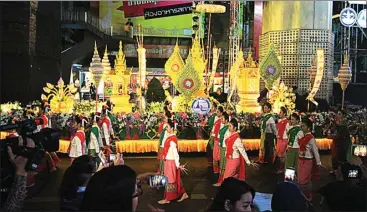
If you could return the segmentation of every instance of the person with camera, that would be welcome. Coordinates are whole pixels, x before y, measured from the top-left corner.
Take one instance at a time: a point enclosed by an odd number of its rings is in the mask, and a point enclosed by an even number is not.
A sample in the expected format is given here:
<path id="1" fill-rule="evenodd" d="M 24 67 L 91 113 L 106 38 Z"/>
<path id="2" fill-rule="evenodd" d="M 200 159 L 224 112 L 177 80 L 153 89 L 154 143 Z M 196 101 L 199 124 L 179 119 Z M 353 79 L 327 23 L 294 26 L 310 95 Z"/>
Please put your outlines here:
<path id="1" fill-rule="evenodd" d="M 13 212 L 22 211 L 23 204 L 27 196 L 27 190 L 26 186 L 27 182 L 27 174 L 26 167 L 28 163 L 28 159 L 26 156 L 25 151 L 17 155 L 14 154 L 12 148 L 8 145 L 7 151 L 9 158 L 10 163 L 14 166 L 15 170 L 15 175 L 14 180 L 6 201 L 4 205 L 4 212 Z M 27 148 L 35 148 L 35 144 L 32 139 L 27 138 L 26 145 Z M 19 142 L 19 146 L 23 146 L 23 138 L 18 136 Z"/>
<path id="2" fill-rule="evenodd" d="M 323 187 L 319 188 L 319 192 L 322 196 L 322 199 L 320 203 L 323 206 L 327 206 L 330 210 L 335 211 L 366 211 L 366 186 L 363 182 L 362 171 L 360 166 L 351 164 L 347 162 L 345 163 L 340 163 L 335 173 L 337 180 L 336 182 L 332 182 Z"/>

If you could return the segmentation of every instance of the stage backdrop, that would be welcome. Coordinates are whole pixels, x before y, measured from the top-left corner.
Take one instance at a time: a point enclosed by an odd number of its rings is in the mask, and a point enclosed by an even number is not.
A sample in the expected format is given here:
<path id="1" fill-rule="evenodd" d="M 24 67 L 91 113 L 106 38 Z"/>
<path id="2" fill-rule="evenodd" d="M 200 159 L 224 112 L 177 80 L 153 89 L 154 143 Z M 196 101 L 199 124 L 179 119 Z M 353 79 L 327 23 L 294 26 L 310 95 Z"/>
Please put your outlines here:
<path id="1" fill-rule="evenodd" d="M 125 35 L 124 26 L 129 17 L 134 25 L 134 36 L 136 33 L 138 24 L 142 24 L 144 36 L 169 37 L 191 37 L 192 13 L 191 11 L 192 1 L 113 1 L 100 1 L 99 15 L 103 22 L 113 26 L 113 30 L 114 34 Z"/>

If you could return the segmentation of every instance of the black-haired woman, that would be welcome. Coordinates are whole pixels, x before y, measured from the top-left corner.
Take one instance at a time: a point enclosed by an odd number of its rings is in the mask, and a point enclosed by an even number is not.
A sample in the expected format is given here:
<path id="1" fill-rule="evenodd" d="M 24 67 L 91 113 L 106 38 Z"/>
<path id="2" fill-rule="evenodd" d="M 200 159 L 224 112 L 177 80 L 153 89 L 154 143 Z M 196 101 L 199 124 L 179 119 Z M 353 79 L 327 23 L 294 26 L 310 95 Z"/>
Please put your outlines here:
<path id="1" fill-rule="evenodd" d="M 296 170 L 297 171 L 298 164 L 299 146 L 299 139 L 301 139 L 304 135 L 301 128 L 299 124 L 300 120 L 299 114 L 293 113 L 291 116 L 290 124 L 291 122 L 291 127 L 288 132 L 288 142 L 287 151 L 286 155 L 285 168 L 291 168 Z"/>
<path id="2" fill-rule="evenodd" d="M 85 191 L 83 200 L 81 204 L 80 211 L 136 211 L 138 204 L 138 198 L 142 193 L 141 185 L 139 180 L 137 180 L 136 172 L 129 167 L 124 165 L 120 165 L 101 169 L 103 170 L 99 171 L 90 179 Z"/>
<path id="3" fill-rule="evenodd" d="M 84 132 L 84 128 L 82 126 L 82 119 L 78 116 L 76 116 L 75 119 L 75 126 L 74 126 L 77 130 L 75 134 L 72 138 L 70 142 L 68 153 L 71 160 L 71 164 L 72 164 L 74 159 L 83 155 L 85 151 L 85 147 L 86 137 Z"/>
<path id="4" fill-rule="evenodd" d="M 298 169 L 297 171 L 298 175 L 298 183 L 301 190 L 304 194 L 308 200 L 312 200 L 312 178 L 317 177 L 317 173 L 318 171 L 317 166 L 322 166 L 318 149 L 315 138 L 311 133 L 312 127 L 312 121 L 307 118 L 302 120 L 301 126 L 304 136 L 299 141 L 300 150 L 299 148 Z"/>
<path id="5" fill-rule="evenodd" d="M 261 163 L 271 163 L 273 160 L 274 145 L 277 132 L 275 120 L 273 114 L 271 113 L 272 107 L 270 103 L 266 102 L 263 107 L 263 113 L 264 113 L 261 118 L 261 137 L 260 142 L 259 157 L 258 162 Z"/>
<path id="6" fill-rule="evenodd" d="M 279 118 L 280 118 L 277 124 L 277 138 L 276 151 L 274 156 L 274 163 L 278 157 L 277 169 L 276 173 L 279 174 L 284 172 L 285 157 L 286 147 L 287 149 L 288 138 L 287 133 L 290 127 L 289 122 L 287 118 L 287 111 L 285 107 L 281 107 L 280 110 L 279 114 Z"/>
<path id="7" fill-rule="evenodd" d="M 162 175 L 163 175 L 164 169 L 164 159 L 162 156 L 163 151 L 164 147 L 164 144 L 168 136 L 167 129 L 168 124 L 167 123 L 168 121 L 171 117 L 172 116 L 169 111 L 165 111 L 164 119 L 160 125 L 158 130 L 158 134 L 160 134 L 159 144 L 158 151 L 158 156 L 157 156 L 159 164 L 158 165 L 158 172 Z"/>
<path id="8" fill-rule="evenodd" d="M 89 180 L 96 171 L 96 165 L 95 161 L 91 156 L 84 155 L 75 159 L 70 167 L 66 170 L 61 183 L 60 190 L 60 211 L 79 211 L 80 205 L 84 195 L 85 190 Z"/>
<path id="9" fill-rule="evenodd" d="M 249 185 L 245 181 L 241 181 L 237 179 L 231 177 L 226 179 L 225 179 L 220 188 L 211 206 L 210 211 L 218 211 L 239 212 L 243 212 L 252 211 L 252 204 L 255 197 L 255 190 Z"/>
<path id="10" fill-rule="evenodd" d="M 180 165 L 179 159 L 178 148 L 178 141 L 176 136 L 174 133 L 174 123 L 170 120 L 168 120 L 167 125 L 167 134 L 168 132 L 167 138 L 164 144 L 162 156 L 164 159 L 164 174 L 168 179 L 168 183 L 165 189 L 164 199 L 157 202 L 160 204 L 166 204 L 173 200 L 178 199 L 181 195 L 181 197 L 177 202 L 181 202 L 189 197 L 186 192 L 182 182 L 180 173 L 184 166 Z"/>
<path id="11" fill-rule="evenodd" d="M 224 179 L 231 177 L 233 177 L 237 178 L 241 180 L 245 180 L 245 164 L 255 166 L 253 167 L 258 168 L 258 164 L 251 162 L 248 157 L 241 139 L 237 131 L 238 124 L 237 120 L 233 118 L 229 123 L 229 133 L 230 131 L 228 138 L 225 140 L 227 149 L 226 154 L 226 160 L 227 158 L 226 165 L 224 175 Z"/>

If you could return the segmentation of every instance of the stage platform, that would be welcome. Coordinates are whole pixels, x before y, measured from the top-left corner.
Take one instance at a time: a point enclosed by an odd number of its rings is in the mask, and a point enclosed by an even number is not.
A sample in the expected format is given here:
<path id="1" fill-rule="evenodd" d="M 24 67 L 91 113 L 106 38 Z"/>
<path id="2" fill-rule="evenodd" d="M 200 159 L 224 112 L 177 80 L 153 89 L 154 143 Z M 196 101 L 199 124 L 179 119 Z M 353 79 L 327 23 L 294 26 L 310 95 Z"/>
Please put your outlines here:
<path id="1" fill-rule="evenodd" d="M 160 141 L 156 139 L 154 140 L 132 140 L 116 141 L 116 148 L 117 152 L 124 153 L 141 153 L 158 152 L 158 141 Z M 179 152 L 205 152 L 208 140 L 178 140 L 178 144 Z M 245 146 L 246 150 L 250 151 L 254 150 L 258 150 L 260 145 L 260 139 L 242 139 Z M 332 139 L 322 138 L 324 139 L 316 139 L 319 150 L 329 150 L 331 146 Z M 68 148 L 70 142 L 66 140 L 60 140 L 59 152 L 63 153 L 67 153 Z"/>

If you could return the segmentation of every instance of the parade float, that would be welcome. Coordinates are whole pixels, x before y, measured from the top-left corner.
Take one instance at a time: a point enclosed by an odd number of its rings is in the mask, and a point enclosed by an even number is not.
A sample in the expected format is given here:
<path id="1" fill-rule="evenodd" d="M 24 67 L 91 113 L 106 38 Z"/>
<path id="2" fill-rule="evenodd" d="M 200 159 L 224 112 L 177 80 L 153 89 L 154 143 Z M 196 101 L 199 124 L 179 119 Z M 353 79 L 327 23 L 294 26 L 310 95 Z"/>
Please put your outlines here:
<path id="1" fill-rule="evenodd" d="M 230 4 L 230 15 L 229 60 L 228 79 L 230 91 L 227 102 L 222 104 L 232 117 L 237 118 L 240 123 L 239 133 L 247 150 L 255 150 L 259 148 L 261 106 L 258 101 L 262 81 L 268 91 L 266 99 L 273 104 L 275 114 L 283 105 L 292 113 L 295 109 L 295 95 L 291 88 L 287 86 L 281 77 L 282 69 L 281 57 L 277 53 L 280 47 L 270 43 L 261 44 L 268 49 L 258 63 L 254 61 L 251 50 L 245 53 L 240 44 L 240 31 L 241 3 L 234 2 Z M 154 152 L 158 151 L 158 127 L 164 117 L 163 110 L 164 102 L 155 102 L 145 105 L 144 92 L 147 86 L 146 71 L 146 51 L 143 40 L 142 25 L 137 25 L 137 39 L 138 46 L 137 50 L 139 69 L 137 75 L 137 110 L 133 110 L 133 104 L 129 102 L 130 97 L 132 69 L 126 67 L 126 60 L 120 41 L 113 68 L 107 56 L 107 45 L 101 59 L 95 44 L 89 70 L 91 77 L 97 88 L 100 84 L 104 85 L 103 100 L 111 100 L 115 106 L 110 111 L 113 117 L 112 125 L 117 136 L 120 140 L 115 142 L 117 152 L 136 153 Z M 163 86 L 166 94 L 166 101 L 172 105 L 172 111 L 176 125 L 176 132 L 179 139 L 179 151 L 186 152 L 205 152 L 209 133 L 207 125 L 208 117 L 207 113 L 215 100 L 208 95 L 213 88 L 214 77 L 217 71 L 220 50 L 211 40 L 211 36 L 208 37 L 208 43 L 205 47 L 200 33 L 196 31 L 188 57 L 184 61 L 177 42 L 173 52 L 166 62 L 164 68 L 174 87 L 180 94 L 176 96 L 169 93 L 168 86 Z M 100 110 L 105 103 L 96 95 L 96 100 L 75 102 L 73 96 L 76 88 L 71 85 L 64 85 L 61 78 L 57 86 L 47 84 L 44 90 L 48 95 L 41 98 L 51 102 L 51 111 L 50 116 L 52 127 L 60 129 L 63 138 L 60 142 L 60 152 L 66 152 L 69 146 L 69 141 L 74 114 L 89 114 Z M 330 149 L 332 140 L 326 136 L 332 133 L 325 133 L 325 127 L 329 121 L 335 118 L 335 113 L 308 113 L 299 115 L 310 117 L 314 124 L 314 133 L 317 138 L 318 147 L 323 150 Z M 313 99 L 319 89 L 323 77 L 324 65 L 323 49 L 316 49 L 315 59 L 311 66 L 309 84 L 310 92 L 308 98 L 311 103 L 318 104 Z M 22 106 L 10 103 L 1 106 L 2 113 L 6 114 L 1 120 L 2 124 L 7 123 L 11 120 L 19 118 Z M 198 4 L 194 13 L 221 13 L 225 12 L 225 6 Z M 343 91 L 347 86 L 350 76 L 345 64 L 341 69 L 339 76 Z M 197 111 L 195 107 L 201 107 L 200 102 L 208 104 L 203 113 Z M 353 114 L 358 116 L 367 112 L 360 111 Z M 359 122 L 353 117 L 350 122 Z"/>

